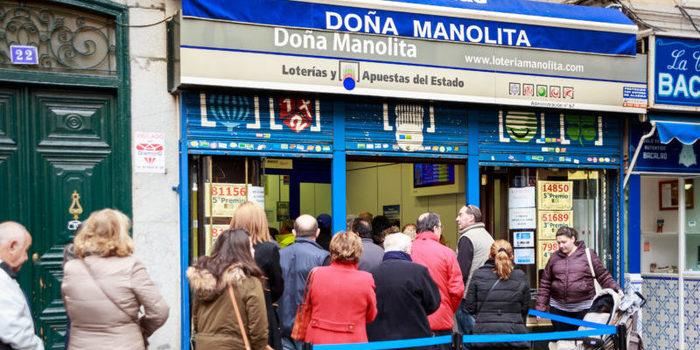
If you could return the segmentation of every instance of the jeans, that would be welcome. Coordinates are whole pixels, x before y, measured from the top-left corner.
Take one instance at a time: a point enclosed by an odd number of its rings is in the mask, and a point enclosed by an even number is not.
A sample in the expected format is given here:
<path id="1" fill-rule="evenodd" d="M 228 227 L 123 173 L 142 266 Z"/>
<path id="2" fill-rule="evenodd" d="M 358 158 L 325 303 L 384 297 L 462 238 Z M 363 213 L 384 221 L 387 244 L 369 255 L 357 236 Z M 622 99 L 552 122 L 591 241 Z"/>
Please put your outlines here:
<path id="1" fill-rule="evenodd" d="M 466 309 L 466 300 L 463 298 L 455 314 L 457 325 L 458 331 L 464 335 L 470 334 L 474 326 L 475 322 L 474 318 Z M 469 348 L 469 343 L 465 343 L 462 347 L 466 350 L 470 349 Z"/>
<path id="2" fill-rule="evenodd" d="M 303 342 L 293 339 L 288 337 L 282 336 L 282 345 L 284 350 L 302 350 Z"/>

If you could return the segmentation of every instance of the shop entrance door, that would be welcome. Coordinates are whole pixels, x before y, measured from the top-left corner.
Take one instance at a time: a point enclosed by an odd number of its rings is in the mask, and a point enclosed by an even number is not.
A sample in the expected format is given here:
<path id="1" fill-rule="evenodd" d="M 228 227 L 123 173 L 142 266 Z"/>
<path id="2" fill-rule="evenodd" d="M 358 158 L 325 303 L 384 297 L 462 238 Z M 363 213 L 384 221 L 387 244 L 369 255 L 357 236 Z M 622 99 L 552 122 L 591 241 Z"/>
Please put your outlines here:
<path id="1" fill-rule="evenodd" d="M 583 241 L 586 246 L 595 250 L 614 277 L 613 250 L 615 243 L 615 231 L 614 184 L 615 172 L 603 169 L 532 168 L 522 167 L 482 167 L 481 172 L 483 179 L 480 200 L 484 223 L 495 239 L 506 239 L 514 246 L 516 263 L 529 275 L 531 288 L 537 288 L 540 273 L 545 267 L 550 256 L 559 249 L 555 236 L 558 228 L 565 225 L 574 227 L 579 233 L 578 240 Z"/>
<path id="2" fill-rule="evenodd" d="M 62 348 L 66 319 L 60 290 L 62 277 L 62 252 L 64 245 L 72 240 L 77 221 L 86 219 L 91 211 L 111 207 L 127 210 L 130 206 L 130 176 L 129 157 L 114 151 L 114 144 L 128 144 L 128 133 L 122 132 L 116 118 L 116 99 L 114 94 L 61 89 L 19 88 L 0 88 L 0 192 L 5 198 L 0 203 L 0 221 L 13 220 L 24 224 L 33 236 L 33 244 L 28 254 L 31 258 L 20 270 L 20 283 L 30 300 L 38 335 L 44 339 L 47 349 Z"/>

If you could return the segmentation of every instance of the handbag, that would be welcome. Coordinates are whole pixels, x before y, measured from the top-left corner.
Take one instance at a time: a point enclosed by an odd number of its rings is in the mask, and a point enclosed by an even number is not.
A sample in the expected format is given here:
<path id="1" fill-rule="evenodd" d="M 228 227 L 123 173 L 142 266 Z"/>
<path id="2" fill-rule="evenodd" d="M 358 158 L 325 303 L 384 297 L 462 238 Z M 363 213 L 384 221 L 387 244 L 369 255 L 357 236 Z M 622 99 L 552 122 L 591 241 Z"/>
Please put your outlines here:
<path id="1" fill-rule="evenodd" d="M 313 278 L 315 268 L 312 269 L 307 277 L 304 289 L 303 302 L 298 306 L 292 331 L 291 338 L 300 341 L 304 341 L 306 336 L 306 332 L 311 319 L 312 308 L 309 295 L 309 287 Z"/>
<path id="2" fill-rule="evenodd" d="M 593 266 L 591 256 L 591 249 L 587 247 L 586 251 L 589 267 L 591 271 L 594 281 L 594 283 L 596 295 L 602 290 L 602 288 L 596 277 L 596 275 Z"/>
<path id="3" fill-rule="evenodd" d="M 82 259 L 78 260 L 83 264 L 87 271 L 90 276 L 104 295 L 105 295 L 110 302 L 126 315 L 138 326 L 141 331 L 141 334 L 143 338 L 144 345 L 147 349 L 149 345 L 148 338 L 140 324 L 138 316 L 134 316 L 126 312 L 106 291 L 104 287 L 100 281 L 96 279 L 91 269 L 87 263 Z"/>
<path id="4" fill-rule="evenodd" d="M 235 312 L 238 324 L 240 329 L 244 344 L 246 350 L 251 350 L 251 346 L 249 341 L 247 335 L 242 319 L 240 312 L 234 293 L 232 286 L 229 283 L 228 288 L 228 293 L 231 299 Z M 265 349 L 268 350 L 275 350 L 268 344 Z"/>

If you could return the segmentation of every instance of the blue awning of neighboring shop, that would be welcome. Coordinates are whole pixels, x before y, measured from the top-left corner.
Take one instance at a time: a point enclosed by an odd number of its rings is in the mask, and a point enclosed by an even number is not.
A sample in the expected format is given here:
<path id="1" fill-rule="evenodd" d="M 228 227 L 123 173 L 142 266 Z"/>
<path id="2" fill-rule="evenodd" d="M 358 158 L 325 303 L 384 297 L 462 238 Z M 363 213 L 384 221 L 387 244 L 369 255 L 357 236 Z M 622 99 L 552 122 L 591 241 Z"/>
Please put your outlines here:
<path id="1" fill-rule="evenodd" d="M 637 26 L 620 11 L 613 9 L 524 0 L 475 0 L 471 1 L 445 0 L 269 0 L 243 1 L 216 0 L 182 0 L 183 16 L 256 24 L 351 33 L 387 35 L 402 38 L 435 40 L 586 53 L 635 56 L 636 52 L 636 40 Z"/>
<path id="2" fill-rule="evenodd" d="M 674 138 L 677 139 L 684 144 L 690 145 L 696 142 L 697 139 L 700 138 L 700 124 L 692 123 L 682 123 L 663 121 L 655 121 L 660 141 L 665 144 L 671 142 Z"/>

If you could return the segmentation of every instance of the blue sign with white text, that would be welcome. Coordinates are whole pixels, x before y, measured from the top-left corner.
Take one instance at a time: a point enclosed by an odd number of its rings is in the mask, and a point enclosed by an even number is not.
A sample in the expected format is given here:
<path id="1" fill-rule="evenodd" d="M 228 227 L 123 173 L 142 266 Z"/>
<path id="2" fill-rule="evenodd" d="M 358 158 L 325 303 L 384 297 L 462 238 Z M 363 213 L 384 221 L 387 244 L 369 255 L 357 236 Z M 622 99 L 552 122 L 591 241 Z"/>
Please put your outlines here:
<path id="1" fill-rule="evenodd" d="M 403 4 L 401 8 L 387 10 L 389 3 L 401 4 L 399 1 L 386 1 L 376 8 L 368 7 L 357 7 L 301 1 L 277 0 L 260 0 L 243 4 L 226 0 L 183 0 L 183 15 L 187 16 L 289 27 L 383 35 L 410 38 L 568 51 L 633 56 L 636 52 L 636 29 L 630 20 L 616 10 L 535 2 L 522 0 L 497 0 L 469 2 L 441 0 L 437 1 L 411 0 L 408 8 Z M 491 17 L 469 12 L 455 12 L 453 16 L 434 15 L 417 8 L 413 4 L 436 7 L 445 6 L 496 13 Z M 571 26 L 561 25 L 552 26 L 542 17 L 552 17 L 565 22 L 570 20 Z M 509 22 L 503 13 L 522 18 Z M 592 24 L 585 28 L 580 27 L 583 20 Z M 617 29 L 606 30 L 605 24 Z M 630 28 L 618 29 L 625 25 Z"/>
<path id="2" fill-rule="evenodd" d="M 13 45 L 10 47 L 11 51 L 11 62 L 14 64 L 38 64 L 37 47 L 33 46 L 27 46 Z"/>
<path id="3" fill-rule="evenodd" d="M 654 99 L 656 104 L 662 104 L 686 106 L 700 106 L 700 40 L 665 37 L 657 37 L 655 41 L 655 71 L 654 78 L 655 84 Z"/>
<path id="4" fill-rule="evenodd" d="M 638 156 L 634 171 L 642 172 L 693 173 L 700 173 L 699 155 L 700 153 L 700 141 L 690 145 L 684 144 L 675 139 L 666 144 L 660 141 L 658 134 L 656 133 L 649 138 L 646 139 Z M 630 124 L 629 128 L 630 136 L 630 154 L 634 154 L 641 138 L 644 134 L 648 133 L 651 127 L 649 123 L 642 124 L 634 118 L 630 118 Z"/>

